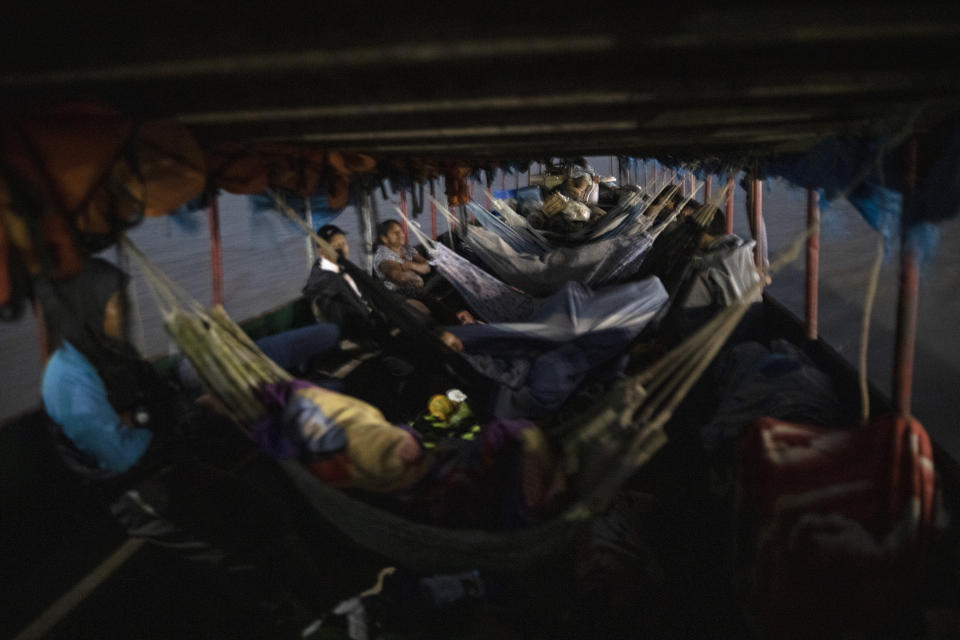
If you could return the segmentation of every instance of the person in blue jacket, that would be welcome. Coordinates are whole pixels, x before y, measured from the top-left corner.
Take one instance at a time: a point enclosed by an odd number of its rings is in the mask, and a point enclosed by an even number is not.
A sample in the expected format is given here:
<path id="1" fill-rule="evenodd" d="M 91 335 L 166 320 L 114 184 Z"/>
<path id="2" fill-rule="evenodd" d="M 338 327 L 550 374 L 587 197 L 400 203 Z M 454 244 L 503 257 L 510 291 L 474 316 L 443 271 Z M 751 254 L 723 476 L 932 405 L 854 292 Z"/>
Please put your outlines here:
<path id="1" fill-rule="evenodd" d="M 90 257 L 81 273 L 64 281 L 37 281 L 35 291 L 48 332 L 48 344 L 55 349 L 46 364 L 42 382 L 42 399 L 64 461 L 81 476 L 98 481 L 114 515 L 130 536 L 143 538 L 180 552 L 180 556 L 234 573 L 234 568 L 257 567 L 240 589 L 267 590 L 278 606 L 310 620 L 312 611 L 322 610 L 336 594 L 325 594 L 323 586 L 329 571 L 321 571 L 313 554 L 303 542 L 290 512 L 290 500 L 279 495 L 290 488 L 276 483 L 262 461 L 249 463 L 239 472 L 236 458 L 249 459 L 254 445 L 235 435 L 238 431 L 224 419 L 187 401 L 185 395 L 155 372 L 126 339 L 126 273 L 105 260 Z"/>

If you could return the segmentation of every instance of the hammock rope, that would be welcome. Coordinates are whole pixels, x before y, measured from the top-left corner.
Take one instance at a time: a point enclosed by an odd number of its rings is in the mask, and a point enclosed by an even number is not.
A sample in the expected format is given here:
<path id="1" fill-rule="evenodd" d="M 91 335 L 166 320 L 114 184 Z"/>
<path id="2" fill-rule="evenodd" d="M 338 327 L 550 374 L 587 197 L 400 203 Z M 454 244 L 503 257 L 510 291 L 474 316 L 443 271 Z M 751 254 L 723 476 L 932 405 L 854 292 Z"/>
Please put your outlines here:
<path id="1" fill-rule="evenodd" d="M 264 384 L 292 380 L 291 376 L 265 355 L 219 305 L 206 309 L 185 290 L 174 282 L 147 257 L 129 238 L 124 237 L 120 240 L 137 262 L 163 315 L 165 330 L 190 362 L 205 385 L 217 398 L 234 420 L 242 424 L 248 424 L 263 415 L 264 408 L 257 395 Z"/>
<path id="2" fill-rule="evenodd" d="M 884 239 L 882 234 L 878 234 L 873 262 L 870 271 L 864 299 L 864 306 L 862 314 L 858 364 L 858 383 L 861 399 L 861 414 L 862 422 L 866 423 L 870 415 L 870 403 L 867 362 L 872 311 L 874 305 L 884 253 Z"/>

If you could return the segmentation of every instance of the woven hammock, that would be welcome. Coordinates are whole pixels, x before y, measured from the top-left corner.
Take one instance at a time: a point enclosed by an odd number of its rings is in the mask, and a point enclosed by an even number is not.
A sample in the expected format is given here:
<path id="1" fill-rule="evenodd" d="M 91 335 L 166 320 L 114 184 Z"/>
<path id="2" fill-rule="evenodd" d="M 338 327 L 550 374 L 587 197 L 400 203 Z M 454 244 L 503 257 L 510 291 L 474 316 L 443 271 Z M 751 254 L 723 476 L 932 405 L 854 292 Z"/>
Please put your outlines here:
<path id="1" fill-rule="evenodd" d="M 724 309 L 644 372 L 617 382 L 595 406 L 591 414 L 567 418 L 558 430 L 566 467 L 576 494 L 564 511 L 542 524 L 516 531 L 500 532 L 450 529 L 417 523 L 381 510 L 323 483 L 297 462 L 280 462 L 282 468 L 313 507 L 336 527 L 359 544 L 418 572 L 447 571 L 469 568 L 497 571 L 516 570 L 547 559 L 566 548 L 584 524 L 606 508 L 621 485 L 652 457 L 668 441 L 663 429 L 681 402 L 712 361 L 750 306 L 743 298 Z M 206 323 L 209 315 L 195 300 L 185 308 L 176 304 L 178 313 L 191 315 Z M 805 233 L 771 269 L 776 269 L 798 255 L 806 237 Z M 219 376 L 210 376 L 203 379 L 220 398 L 228 397 L 226 391 L 217 388 Z M 331 248 L 310 229 L 311 236 L 327 255 L 335 255 Z M 168 278 L 150 277 L 151 286 L 171 288 Z M 234 336 L 236 349 L 250 350 L 241 336 Z M 748 291 L 748 299 L 762 290 L 763 280 Z M 136 250 L 133 254 L 145 265 L 146 257 Z M 252 387 L 247 400 L 258 401 Z M 199 338 L 213 340 L 209 332 Z M 209 350 L 223 345 L 206 344 Z M 177 342 L 189 354 L 191 348 Z M 162 295 L 171 303 L 168 292 Z"/>
<path id="2" fill-rule="evenodd" d="M 437 268 L 469 304 L 475 313 L 488 322 L 514 322 L 526 319 L 534 312 L 540 300 L 503 281 L 426 236 L 415 221 L 411 221 L 401 210 L 397 209 L 397 213 L 408 223 L 408 229 L 414 233 L 431 255 Z M 689 200 L 688 197 L 668 219 L 652 228 L 652 224 L 664 206 L 666 198 L 649 210 L 648 223 L 643 223 L 642 240 L 638 240 L 634 250 L 641 254 L 645 253 L 649 244 L 660 234 Z M 606 284 L 623 277 L 637 272 L 641 267 L 642 261 L 633 262 L 625 260 L 619 264 L 610 265 L 606 271 L 596 274 L 594 284 Z M 453 214 L 437 202 L 438 209 L 453 225 L 455 221 Z M 677 187 L 668 187 L 664 194 L 672 196 Z"/>
<path id="3" fill-rule="evenodd" d="M 636 236 L 623 236 L 573 247 L 559 247 L 541 255 L 517 252 L 499 237 L 483 229 L 474 229 L 465 240 L 471 251 L 502 280 L 535 296 L 549 296 L 569 281 L 576 281 L 595 288 L 627 278 L 637 271 L 645 253 L 652 243 L 652 238 L 642 233 Z"/>

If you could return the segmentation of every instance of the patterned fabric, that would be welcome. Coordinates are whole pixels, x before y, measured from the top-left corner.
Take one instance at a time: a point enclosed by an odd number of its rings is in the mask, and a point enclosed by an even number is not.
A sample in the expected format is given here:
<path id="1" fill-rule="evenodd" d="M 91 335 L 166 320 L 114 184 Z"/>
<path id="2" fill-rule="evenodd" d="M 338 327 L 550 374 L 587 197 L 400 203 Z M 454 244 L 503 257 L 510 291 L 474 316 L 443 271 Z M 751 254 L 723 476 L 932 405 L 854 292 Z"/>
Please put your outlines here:
<path id="1" fill-rule="evenodd" d="M 378 409 L 358 399 L 323 389 L 302 381 L 267 385 L 261 395 L 271 413 L 253 427 L 254 438 L 265 452 L 282 459 L 299 458 L 305 461 L 313 472 L 330 484 L 376 491 L 389 491 L 409 487 L 426 472 L 428 463 L 414 435 L 407 430 L 390 424 Z"/>
<path id="2" fill-rule="evenodd" d="M 398 286 L 386 278 L 385 274 L 381 271 L 380 266 L 384 261 L 400 262 L 413 260 L 416 253 L 414 249 L 407 245 L 403 246 L 399 254 L 391 249 L 384 245 L 379 245 L 377 248 L 373 258 L 373 267 L 375 275 L 384 282 L 384 285 L 391 290 L 398 290 Z"/>
<path id="3" fill-rule="evenodd" d="M 455 253 L 438 242 L 431 251 L 437 268 L 457 290 L 475 313 L 487 322 L 502 322 L 519 321 L 531 315 L 536 306 L 535 299 L 507 285 Z"/>
<path id="4" fill-rule="evenodd" d="M 900 614 L 918 586 L 926 549 L 937 516 L 936 483 L 932 445 L 926 432 L 917 420 L 890 416 L 848 431 L 788 423 L 766 417 L 753 423 L 742 436 L 739 464 L 744 523 L 758 523 L 743 536 L 756 544 L 750 600 L 767 637 L 832 637 L 839 632 L 871 626 Z"/>

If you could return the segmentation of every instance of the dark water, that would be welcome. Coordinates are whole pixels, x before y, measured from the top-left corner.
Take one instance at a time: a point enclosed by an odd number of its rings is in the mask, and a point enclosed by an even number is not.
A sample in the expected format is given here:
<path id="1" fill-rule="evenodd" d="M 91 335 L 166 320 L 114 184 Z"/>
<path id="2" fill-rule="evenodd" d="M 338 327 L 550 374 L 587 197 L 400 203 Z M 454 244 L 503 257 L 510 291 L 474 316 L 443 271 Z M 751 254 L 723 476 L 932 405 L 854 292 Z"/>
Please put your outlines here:
<path id="1" fill-rule="evenodd" d="M 955 416 L 958 405 L 955 389 L 960 385 L 960 221 L 942 224 L 940 249 L 923 273 L 914 387 L 914 411 L 935 438 L 956 456 L 960 456 L 960 437 Z M 245 197 L 225 195 L 220 199 L 223 251 L 225 308 L 235 319 L 244 319 L 297 297 L 308 271 L 305 239 L 297 228 L 269 212 L 253 213 Z M 848 204 L 839 201 L 822 212 L 820 332 L 848 361 L 857 362 L 863 297 L 877 236 Z M 203 303 L 211 300 L 211 288 L 208 221 L 204 211 L 193 215 L 193 229 L 185 228 L 166 217 L 149 220 L 131 232 L 130 237 L 163 270 Z M 28 317 L 15 324 L 0 324 L 0 420 L 37 406 L 41 368 L 35 322 Z M 870 379 L 883 391 L 889 391 L 893 358 L 898 267 L 892 257 L 883 266 L 872 322 L 869 357 Z M 805 192 L 782 183 L 765 184 L 763 196 L 771 256 L 776 256 L 805 226 Z M 145 283 L 134 266 L 134 295 L 139 316 L 133 330 L 143 352 L 150 355 L 166 354 L 170 347 L 162 328 L 162 320 Z M 777 276 L 769 290 L 797 314 L 803 314 L 803 256 Z M 362 254 L 355 209 L 348 208 L 335 221 L 348 232 L 353 259 Z M 736 232 L 748 237 L 742 189 L 737 194 Z M 390 200 L 379 202 L 380 218 L 397 218 Z M 601 173 L 613 170 L 613 163 L 607 158 L 593 158 L 592 163 Z M 507 176 L 504 184 L 498 176 L 494 187 L 514 187 L 514 176 Z M 426 232 L 430 230 L 429 213 L 419 218 Z M 447 228 L 440 215 L 438 232 Z M 526 174 L 519 181 L 526 185 Z M 485 201 L 478 191 L 476 199 Z"/>

